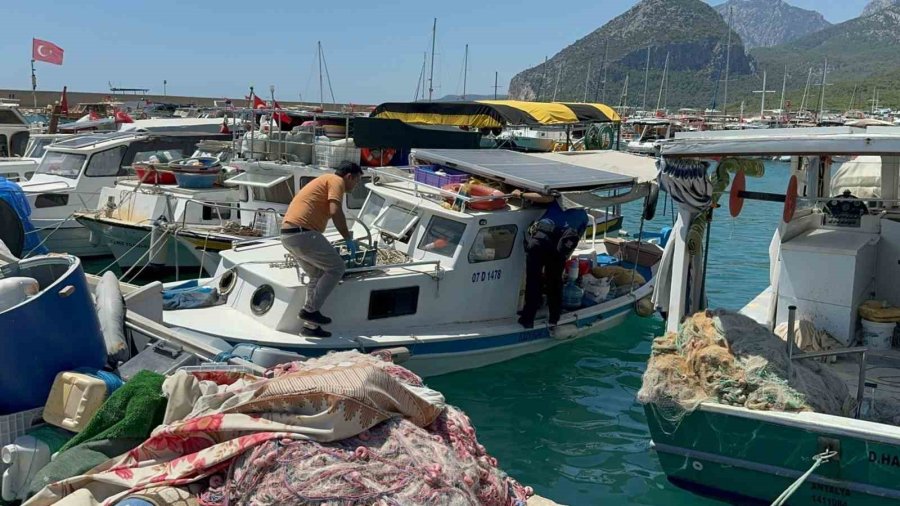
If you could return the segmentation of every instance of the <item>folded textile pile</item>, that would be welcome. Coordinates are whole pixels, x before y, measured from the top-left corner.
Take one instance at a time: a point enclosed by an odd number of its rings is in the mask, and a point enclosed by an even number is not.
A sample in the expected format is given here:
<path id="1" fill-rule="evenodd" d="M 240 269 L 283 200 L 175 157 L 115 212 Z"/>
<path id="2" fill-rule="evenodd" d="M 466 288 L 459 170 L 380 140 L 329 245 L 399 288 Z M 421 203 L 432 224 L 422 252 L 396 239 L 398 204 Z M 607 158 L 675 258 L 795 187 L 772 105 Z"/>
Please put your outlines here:
<path id="1" fill-rule="evenodd" d="M 48 485 L 25 504 L 31 506 L 78 500 L 71 504 L 113 504 L 127 497 L 139 498 L 173 488 L 207 504 L 242 503 L 275 504 L 380 504 L 439 503 L 521 505 L 532 492 L 505 475 L 475 439 L 474 430 L 461 412 L 445 407 L 441 394 L 422 385 L 421 380 L 405 369 L 375 357 L 354 352 L 342 352 L 280 368 L 274 378 L 256 378 L 228 373 L 181 373 L 168 379 L 164 390 L 176 394 L 167 409 L 167 417 L 191 411 L 183 418 L 157 428 L 147 440 L 126 454 L 106 462 L 84 474 Z"/>

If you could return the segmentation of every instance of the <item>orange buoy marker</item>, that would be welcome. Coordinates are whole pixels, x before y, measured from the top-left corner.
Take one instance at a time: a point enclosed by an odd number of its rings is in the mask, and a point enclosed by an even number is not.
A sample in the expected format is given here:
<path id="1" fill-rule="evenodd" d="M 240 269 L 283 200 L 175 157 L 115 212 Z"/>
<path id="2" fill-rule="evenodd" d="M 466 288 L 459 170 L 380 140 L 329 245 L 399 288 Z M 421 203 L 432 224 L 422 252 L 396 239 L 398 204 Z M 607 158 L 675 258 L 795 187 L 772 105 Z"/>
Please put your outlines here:
<path id="1" fill-rule="evenodd" d="M 732 217 L 738 217 L 741 212 L 744 202 L 744 198 L 742 194 L 745 190 L 746 186 L 746 179 L 743 171 L 738 171 L 735 175 L 731 188 L 729 199 L 729 210 Z"/>
<path id="2" fill-rule="evenodd" d="M 798 181 L 796 175 L 792 175 L 789 181 L 785 197 L 783 213 L 783 221 L 788 224 L 792 219 L 796 210 L 798 198 Z"/>

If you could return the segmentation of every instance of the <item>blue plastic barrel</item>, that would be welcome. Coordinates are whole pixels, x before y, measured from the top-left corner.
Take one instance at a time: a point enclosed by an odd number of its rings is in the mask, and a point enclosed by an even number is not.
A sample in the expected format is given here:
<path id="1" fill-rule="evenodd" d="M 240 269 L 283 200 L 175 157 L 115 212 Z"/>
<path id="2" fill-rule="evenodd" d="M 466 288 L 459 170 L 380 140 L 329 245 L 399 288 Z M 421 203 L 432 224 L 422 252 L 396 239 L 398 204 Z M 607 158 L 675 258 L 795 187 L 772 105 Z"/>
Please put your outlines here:
<path id="1" fill-rule="evenodd" d="M 83 367 L 102 368 L 106 361 L 106 350 L 94 304 L 80 261 L 76 256 L 38 256 L 0 267 L 3 276 L 25 276 L 37 279 L 41 291 L 35 296 L 18 305 L 0 313 L 0 369 L 2 376 L 0 383 L 0 415 L 22 411 L 44 405 L 55 377 L 59 372 Z"/>

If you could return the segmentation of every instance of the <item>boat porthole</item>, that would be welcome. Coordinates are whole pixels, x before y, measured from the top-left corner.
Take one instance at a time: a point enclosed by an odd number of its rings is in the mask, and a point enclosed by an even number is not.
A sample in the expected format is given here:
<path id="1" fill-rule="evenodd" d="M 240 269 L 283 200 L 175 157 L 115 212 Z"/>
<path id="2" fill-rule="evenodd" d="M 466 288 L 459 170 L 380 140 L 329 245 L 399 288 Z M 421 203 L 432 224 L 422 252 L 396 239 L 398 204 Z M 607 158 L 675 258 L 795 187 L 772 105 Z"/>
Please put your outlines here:
<path id="1" fill-rule="evenodd" d="M 251 311 L 256 315 L 262 315 L 271 309 L 275 299 L 274 295 L 274 291 L 271 285 L 265 284 L 256 289 L 252 295 L 250 303 Z"/>
<path id="2" fill-rule="evenodd" d="M 218 284 L 218 290 L 220 294 L 224 295 L 228 295 L 232 291 L 236 284 L 237 278 L 234 270 L 227 270 L 222 276 Z"/>
<path id="3" fill-rule="evenodd" d="M 704 467 L 701 461 L 693 461 L 692 466 L 695 471 L 702 472 Z"/>

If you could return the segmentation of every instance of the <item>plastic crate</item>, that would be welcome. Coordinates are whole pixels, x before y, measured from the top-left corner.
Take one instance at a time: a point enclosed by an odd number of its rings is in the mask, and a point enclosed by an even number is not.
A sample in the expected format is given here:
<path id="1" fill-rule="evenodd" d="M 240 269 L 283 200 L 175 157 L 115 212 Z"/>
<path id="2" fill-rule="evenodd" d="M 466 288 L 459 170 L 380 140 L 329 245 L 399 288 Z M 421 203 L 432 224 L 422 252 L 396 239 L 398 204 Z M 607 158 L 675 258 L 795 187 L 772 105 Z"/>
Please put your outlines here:
<path id="1" fill-rule="evenodd" d="M 41 417 L 43 411 L 43 407 L 33 409 L 7 415 L 0 416 L 0 446 L 4 446 L 13 442 L 16 438 L 25 434 L 28 429 L 42 422 Z"/>
<path id="2" fill-rule="evenodd" d="M 435 165 L 415 166 L 415 181 L 432 187 L 441 188 L 446 185 L 451 184 L 461 184 L 468 180 L 469 175 L 460 171 L 444 167 L 440 167 Z M 446 174 L 440 174 L 436 173 L 439 169 Z"/>
<path id="3" fill-rule="evenodd" d="M 359 164 L 361 159 L 361 149 L 344 145 L 317 144 L 315 147 L 315 155 L 316 165 L 329 168 L 337 168 L 340 163 L 344 161 L 348 161 Z"/>

